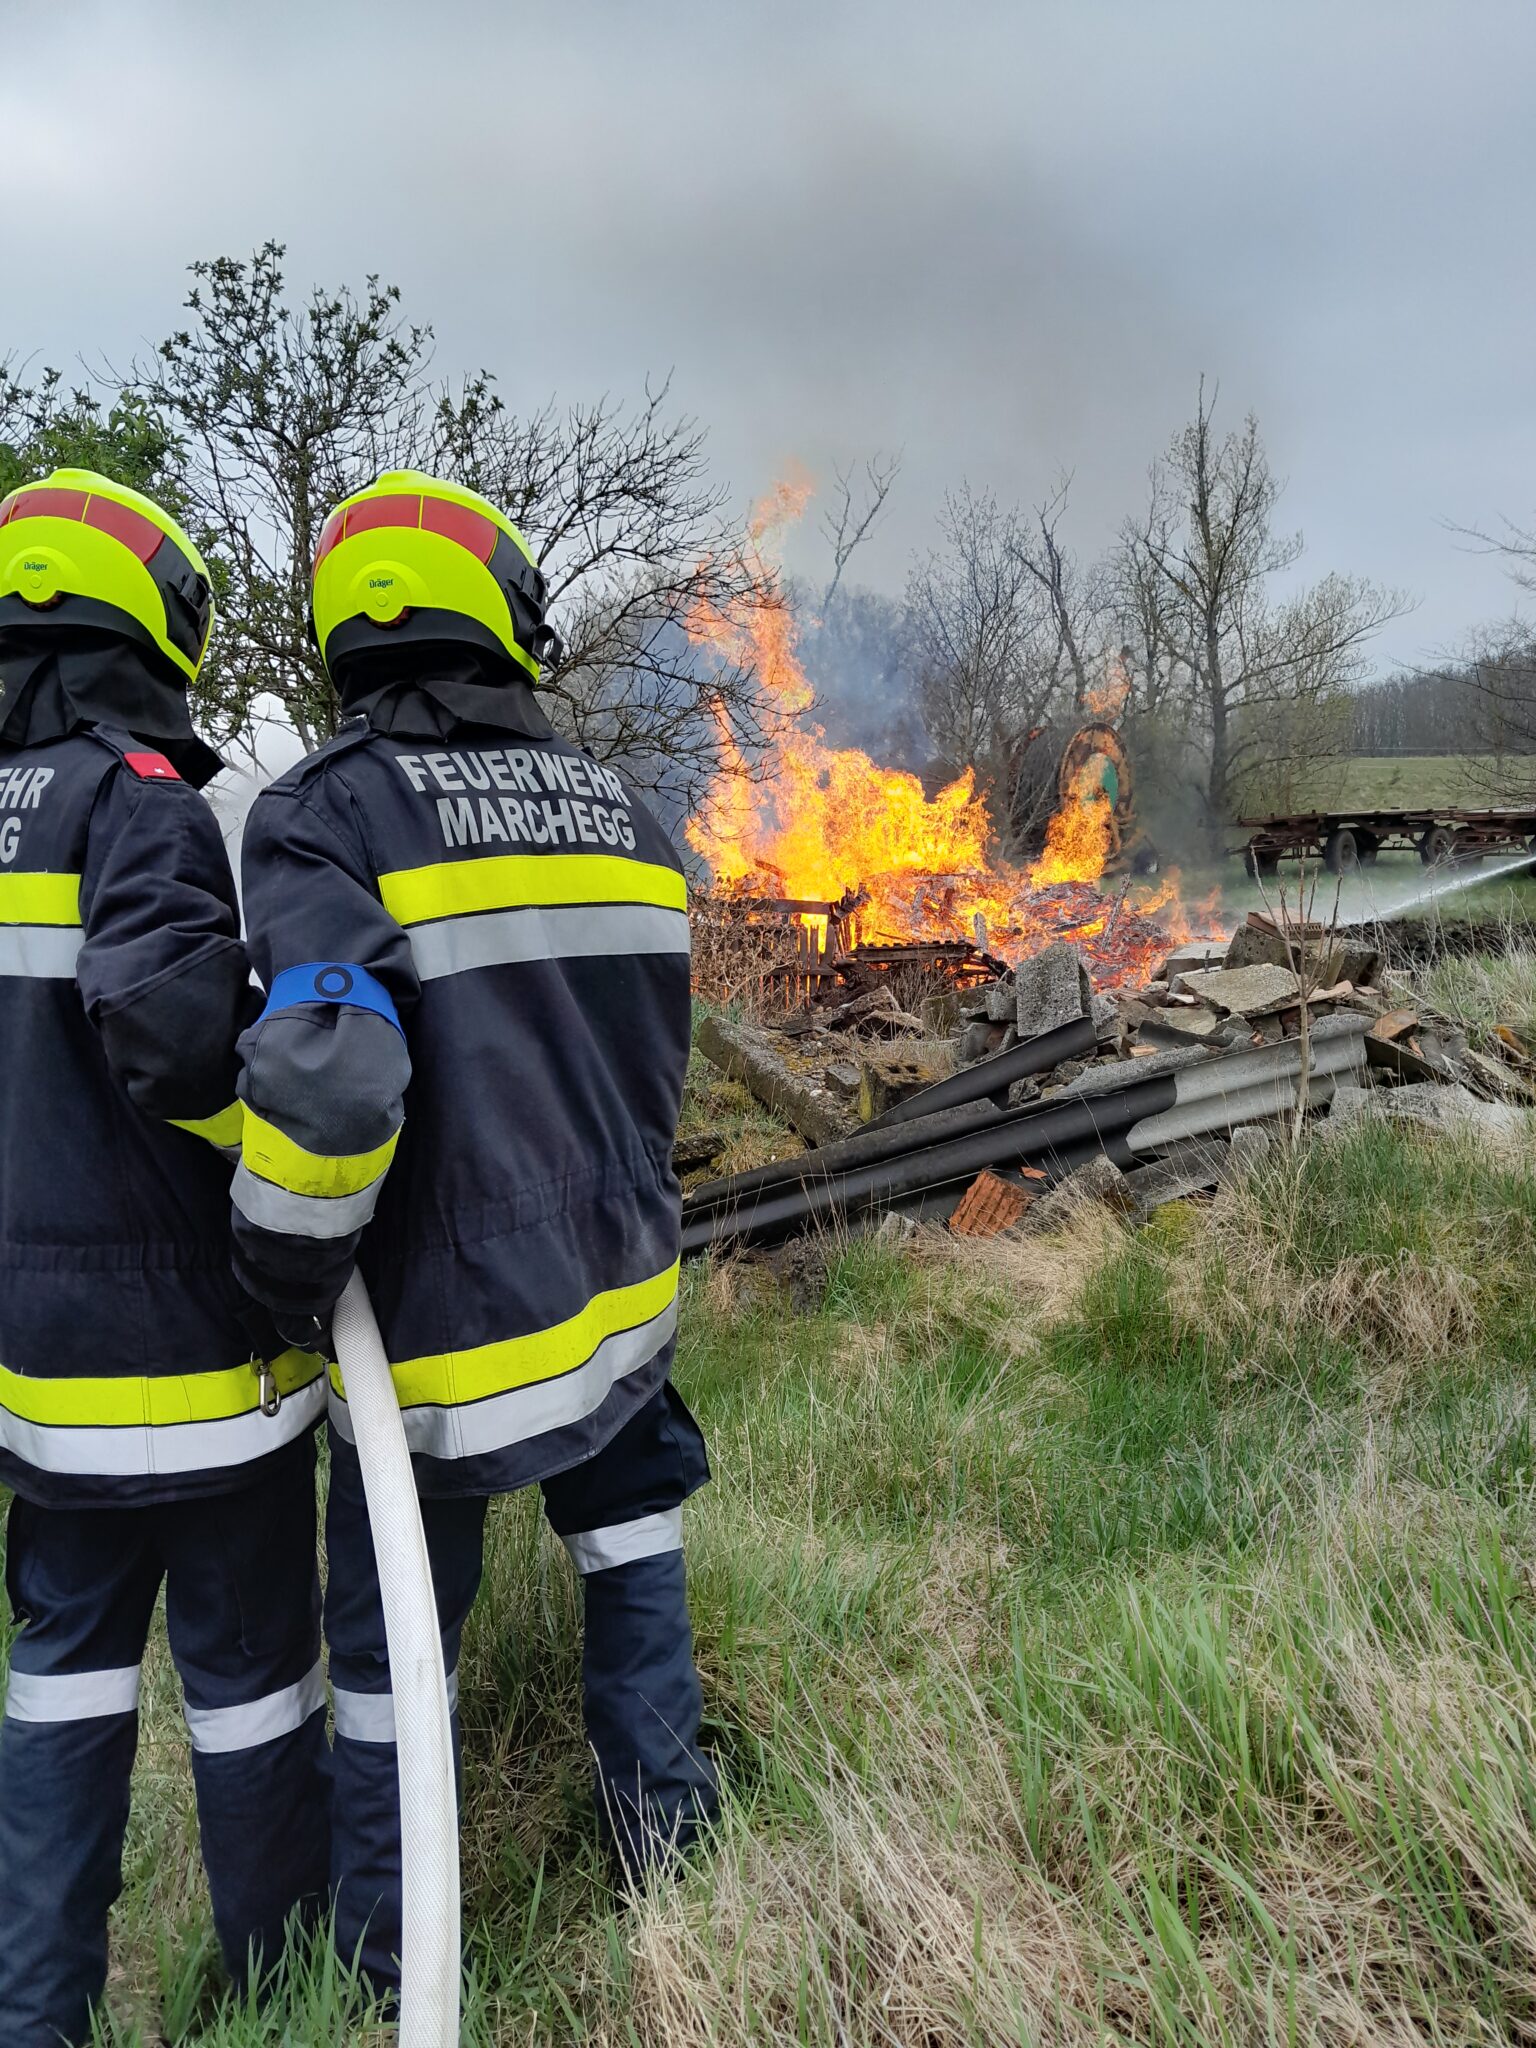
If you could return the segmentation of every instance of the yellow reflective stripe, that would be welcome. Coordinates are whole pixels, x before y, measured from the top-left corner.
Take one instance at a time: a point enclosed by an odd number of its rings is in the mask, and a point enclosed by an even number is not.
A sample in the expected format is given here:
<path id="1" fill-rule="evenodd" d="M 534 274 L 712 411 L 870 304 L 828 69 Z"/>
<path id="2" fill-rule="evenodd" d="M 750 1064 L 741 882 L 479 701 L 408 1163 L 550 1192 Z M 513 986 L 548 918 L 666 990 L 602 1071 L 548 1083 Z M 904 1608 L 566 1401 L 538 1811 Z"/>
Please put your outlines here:
<path id="1" fill-rule="evenodd" d="M 16 873 L 0 875 L 0 924 L 14 924 L 48 926 L 80 926 L 81 920 L 79 897 L 81 878 L 78 874 L 58 873 Z"/>
<path id="2" fill-rule="evenodd" d="M 241 1147 L 244 1119 L 244 1105 L 239 1099 L 212 1117 L 200 1119 L 166 1119 L 174 1126 L 219 1147 Z"/>
<path id="3" fill-rule="evenodd" d="M 184 1423 L 229 1420 L 255 1411 L 261 1401 L 258 1367 L 250 1362 L 241 1366 L 181 1376 L 67 1377 L 56 1379 L 20 1375 L 0 1365 L 0 1406 L 21 1420 L 45 1426 L 72 1427 L 168 1427 Z M 278 1391 L 287 1396 L 315 1382 L 325 1366 L 318 1354 L 289 1349 L 271 1363 Z"/>
<path id="4" fill-rule="evenodd" d="M 586 1363 L 606 1339 L 650 1321 L 665 1310 L 678 1294 L 679 1264 L 675 1263 L 652 1279 L 599 1294 L 566 1321 L 551 1328 L 465 1350 L 414 1359 L 391 1367 L 400 1407 L 467 1404 L 562 1375 Z M 338 1366 L 331 1366 L 331 1382 L 343 1399 L 346 1391 Z"/>
<path id="5" fill-rule="evenodd" d="M 388 1168 L 398 1142 L 398 1129 L 385 1143 L 368 1152 L 351 1155 L 320 1155 L 307 1150 L 246 1106 L 242 1138 L 242 1160 L 249 1171 L 289 1192 L 310 1196 L 331 1197 L 360 1193 Z"/>
<path id="6" fill-rule="evenodd" d="M 510 908 L 613 903 L 637 903 L 686 910 L 686 884 L 683 875 L 671 868 L 615 855 L 506 855 L 432 864 L 379 876 L 382 903 L 399 924 L 407 926 L 436 918 Z"/>

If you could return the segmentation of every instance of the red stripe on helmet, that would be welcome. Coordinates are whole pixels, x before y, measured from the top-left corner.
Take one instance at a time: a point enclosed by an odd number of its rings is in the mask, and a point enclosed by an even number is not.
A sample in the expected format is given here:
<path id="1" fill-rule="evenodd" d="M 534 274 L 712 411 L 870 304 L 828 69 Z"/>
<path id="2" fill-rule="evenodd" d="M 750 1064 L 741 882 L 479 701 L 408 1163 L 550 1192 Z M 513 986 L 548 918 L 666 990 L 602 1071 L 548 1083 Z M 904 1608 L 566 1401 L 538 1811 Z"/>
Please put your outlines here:
<path id="1" fill-rule="evenodd" d="M 341 542 L 367 532 L 392 528 L 418 529 L 430 532 L 460 545 L 484 564 L 490 561 L 500 533 L 494 521 L 473 509 L 445 499 L 398 494 L 362 500 L 331 512 L 322 529 L 314 558 L 315 570 Z"/>
<path id="2" fill-rule="evenodd" d="M 313 567 L 317 570 L 321 563 L 341 541 L 345 528 L 346 514 L 344 509 L 338 508 L 329 515 L 322 528 L 315 554 Z"/>
<path id="3" fill-rule="evenodd" d="M 349 539 L 361 533 L 384 528 L 417 528 L 420 521 L 422 502 L 418 495 L 395 494 L 361 501 L 351 506 L 346 513 L 345 536 Z"/>
<path id="4" fill-rule="evenodd" d="M 498 529 L 493 521 L 481 513 L 452 501 L 428 496 L 423 501 L 422 528 L 446 538 L 465 548 L 483 563 L 488 563 L 498 538 Z"/>
<path id="5" fill-rule="evenodd" d="M 84 519 L 88 502 L 88 493 L 74 489 L 37 487 L 20 491 L 12 501 L 9 519 L 40 517 L 50 517 L 79 522 Z"/>
<path id="6" fill-rule="evenodd" d="M 166 536 L 154 522 L 134 509 L 102 496 L 92 496 L 82 515 L 85 524 L 106 533 L 128 547 L 142 564 L 148 564 Z"/>

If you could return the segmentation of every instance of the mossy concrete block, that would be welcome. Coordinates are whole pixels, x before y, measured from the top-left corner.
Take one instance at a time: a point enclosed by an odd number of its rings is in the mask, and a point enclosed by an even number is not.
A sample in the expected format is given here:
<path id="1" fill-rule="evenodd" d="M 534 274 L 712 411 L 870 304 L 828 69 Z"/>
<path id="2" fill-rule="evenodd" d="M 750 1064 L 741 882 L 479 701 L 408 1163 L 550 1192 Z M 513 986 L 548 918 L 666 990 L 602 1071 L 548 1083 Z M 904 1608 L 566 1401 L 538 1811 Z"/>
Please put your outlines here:
<path id="1" fill-rule="evenodd" d="M 762 1028 L 711 1015 L 699 1026 L 696 1043 L 715 1066 L 747 1087 L 759 1102 L 782 1118 L 811 1145 L 819 1145 L 852 1135 L 858 1125 L 847 1107 L 828 1086 L 817 1064 L 798 1065 L 792 1041 Z"/>

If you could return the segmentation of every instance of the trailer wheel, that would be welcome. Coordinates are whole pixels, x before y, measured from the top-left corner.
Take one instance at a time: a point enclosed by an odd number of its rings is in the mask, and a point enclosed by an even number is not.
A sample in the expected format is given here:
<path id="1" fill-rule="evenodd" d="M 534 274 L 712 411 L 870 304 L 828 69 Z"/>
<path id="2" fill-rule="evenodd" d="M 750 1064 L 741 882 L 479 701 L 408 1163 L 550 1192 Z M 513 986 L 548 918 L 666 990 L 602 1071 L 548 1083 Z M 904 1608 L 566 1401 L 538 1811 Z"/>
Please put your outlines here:
<path id="1" fill-rule="evenodd" d="M 1443 864 L 1451 858 L 1455 850 L 1455 835 L 1447 826 L 1432 826 L 1425 831 L 1418 843 L 1419 858 L 1425 866 L 1435 866 Z"/>
<path id="2" fill-rule="evenodd" d="M 1363 866 L 1374 866 L 1377 862 L 1380 850 L 1380 840 L 1374 835 L 1356 831 L 1358 862 Z"/>
<path id="3" fill-rule="evenodd" d="M 1243 859 L 1244 871 L 1251 880 L 1270 879 L 1278 873 L 1279 855 L 1271 851 L 1261 850 L 1250 845 L 1244 849 Z"/>
<path id="4" fill-rule="evenodd" d="M 1359 850 L 1355 833 L 1349 829 L 1340 827 L 1329 835 L 1324 847 L 1324 864 L 1330 872 L 1338 876 L 1344 876 L 1353 873 L 1359 865 Z"/>

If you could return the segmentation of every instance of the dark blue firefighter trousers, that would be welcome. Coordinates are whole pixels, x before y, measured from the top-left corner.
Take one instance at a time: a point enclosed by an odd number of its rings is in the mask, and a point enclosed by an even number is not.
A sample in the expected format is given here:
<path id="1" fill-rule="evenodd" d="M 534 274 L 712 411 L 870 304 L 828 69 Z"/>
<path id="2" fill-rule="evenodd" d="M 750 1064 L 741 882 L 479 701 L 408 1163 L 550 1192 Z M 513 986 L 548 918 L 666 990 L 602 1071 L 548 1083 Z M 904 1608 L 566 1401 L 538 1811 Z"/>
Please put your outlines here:
<path id="1" fill-rule="evenodd" d="M 219 1941 L 235 1982 L 245 1983 L 255 1955 L 275 1960 L 294 1909 L 323 1907 L 328 1878 L 329 1774 L 320 1652 L 313 1439 L 274 1454 L 253 1485 L 214 1497 L 150 1507 L 67 1511 L 13 1501 L 7 1527 L 6 1580 L 15 1617 L 25 1625 L 13 1648 L 0 1743 L 0 2042 L 7 2048 L 49 2048 L 86 2041 L 107 1974 L 107 1914 L 121 1887 L 121 1861 L 138 1727 L 139 1667 L 160 1586 L 164 1581 L 170 1646 L 183 1691 L 202 1843 Z"/>
<path id="2" fill-rule="evenodd" d="M 600 1826 L 625 1867 L 637 1871 L 688 1845 L 718 1805 L 714 1771 L 697 1746 L 702 1707 L 686 1599 L 682 1545 L 682 1501 L 709 1476 L 702 1436 L 679 1395 L 664 1385 L 601 1453 L 543 1485 L 545 1513 L 584 1578 L 584 1722 L 593 1760 Z M 333 1864 L 337 1946 L 346 1962 L 358 1961 L 378 1992 L 399 1987 L 400 1841 L 393 1712 L 384 1628 L 356 1452 L 333 1432 L 327 1539 L 326 1625 L 336 1717 Z M 461 1632 L 481 1581 L 486 1499 L 461 1496 L 421 1501 L 433 1573 L 458 1746 L 457 1669 Z"/>

